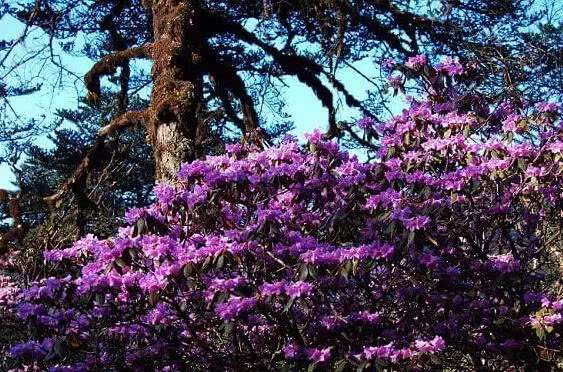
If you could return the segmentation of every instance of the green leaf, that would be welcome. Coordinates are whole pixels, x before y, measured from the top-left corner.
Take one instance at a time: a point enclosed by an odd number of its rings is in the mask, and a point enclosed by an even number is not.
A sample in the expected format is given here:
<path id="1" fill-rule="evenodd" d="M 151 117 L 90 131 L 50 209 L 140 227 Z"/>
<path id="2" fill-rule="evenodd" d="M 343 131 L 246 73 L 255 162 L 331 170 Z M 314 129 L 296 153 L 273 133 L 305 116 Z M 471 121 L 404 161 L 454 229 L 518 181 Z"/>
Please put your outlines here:
<path id="1" fill-rule="evenodd" d="M 189 289 L 194 290 L 197 288 L 197 284 L 195 280 L 193 278 L 189 277 L 188 279 L 187 277 L 187 285 Z"/>
<path id="2" fill-rule="evenodd" d="M 410 231 L 408 234 L 408 241 L 407 245 L 409 246 L 413 243 L 415 236 L 415 231 Z"/>
<path id="3" fill-rule="evenodd" d="M 224 337 L 228 337 L 232 332 L 234 328 L 234 323 L 232 322 L 228 322 L 224 324 L 224 334 L 223 332 Z"/>
<path id="4" fill-rule="evenodd" d="M 210 256 L 206 258 L 206 259 L 202 265 L 202 270 L 205 270 L 207 267 L 212 261 L 212 257 Z"/>
<path id="5" fill-rule="evenodd" d="M 355 275 L 356 275 L 358 266 L 359 265 L 359 261 L 357 259 L 353 259 L 352 262 L 352 274 Z"/>
<path id="6" fill-rule="evenodd" d="M 544 340 L 546 336 L 544 331 L 542 327 L 536 327 L 535 330 L 537 336 L 540 340 Z"/>
<path id="7" fill-rule="evenodd" d="M 140 235 L 141 235 L 146 232 L 147 227 L 147 223 L 145 219 L 143 218 L 141 218 L 137 220 L 134 230 L 133 235 L 133 236 Z"/>
<path id="8" fill-rule="evenodd" d="M 220 269 L 221 268 L 223 267 L 225 259 L 225 255 L 223 254 L 219 256 L 216 263 L 216 268 Z"/>
<path id="9" fill-rule="evenodd" d="M 410 145 L 411 141 L 411 137 L 410 132 L 407 132 L 404 137 L 403 143 L 408 146 Z"/>
<path id="10" fill-rule="evenodd" d="M 506 139 L 509 144 L 513 142 L 514 137 L 514 133 L 512 132 L 508 132 L 508 135 L 507 133 Z"/>
<path id="11" fill-rule="evenodd" d="M 138 250 L 133 248 L 129 248 L 127 251 L 131 259 L 136 259 L 139 255 L 139 254 Z"/>
<path id="12" fill-rule="evenodd" d="M 463 134 L 466 138 L 470 136 L 471 132 L 470 134 L 470 127 L 471 126 L 467 125 L 465 126 L 464 127 Z"/>
<path id="13" fill-rule="evenodd" d="M 110 262 L 106 267 L 104 273 L 107 274 L 111 272 L 115 267 L 116 266 L 115 262 Z"/>
<path id="14" fill-rule="evenodd" d="M 151 293 L 149 296 L 149 301 L 148 301 L 150 306 L 155 306 L 158 301 L 160 296 L 158 292 L 154 292 L 156 293 Z"/>
<path id="15" fill-rule="evenodd" d="M 334 366 L 335 367 L 334 371 L 336 372 L 340 372 L 344 371 L 345 368 L 347 364 L 347 360 L 346 359 L 342 359 L 338 361 L 337 361 Z"/>
<path id="16" fill-rule="evenodd" d="M 288 312 L 289 310 L 292 306 L 295 300 L 295 298 L 290 298 L 289 300 L 284 307 L 283 312 Z"/>
<path id="17" fill-rule="evenodd" d="M 313 266 L 309 266 L 308 269 L 309 274 L 313 279 L 317 279 L 318 275 L 317 269 Z"/>
<path id="18" fill-rule="evenodd" d="M 361 364 L 360 364 L 356 370 L 357 372 L 361 372 L 365 370 L 366 368 L 370 367 L 370 363 L 369 361 L 365 361 Z"/>
<path id="19" fill-rule="evenodd" d="M 304 280 L 308 277 L 309 272 L 308 265 L 304 264 L 301 269 L 299 277 L 299 280 L 303 281 Z"/>
<path id="20" fill-rule="evenodd" d="M 193 265 L 190 263 L 189 263 L 185 265 L 183 269 L 183 275 L 187 278 L 189 278 L 193 272 Z"/>
<path id="21" fill-rule="evenodd" d="M 115 262 L 120 268 L 124 268 L 128 266 L 127 262 L 122 258 L 119 258 L 115 260 Z"/>

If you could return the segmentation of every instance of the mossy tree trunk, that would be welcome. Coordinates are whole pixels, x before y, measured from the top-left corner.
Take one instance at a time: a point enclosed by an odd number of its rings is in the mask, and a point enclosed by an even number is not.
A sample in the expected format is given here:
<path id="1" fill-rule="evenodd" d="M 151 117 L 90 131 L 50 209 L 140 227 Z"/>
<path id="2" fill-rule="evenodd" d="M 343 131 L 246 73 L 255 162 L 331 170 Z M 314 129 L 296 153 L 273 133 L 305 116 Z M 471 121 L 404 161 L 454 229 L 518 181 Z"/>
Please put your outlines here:
<path id="1" fill-rule="evenodd" d="M 202 37 L 198 1 L 160 0 L 151 3 L 153 21 L 154 41 L 151 53 L 153 61 L 152 75 L 153 79 L 153 86 L 147 124 L 148 138 L 154 150 L 156 166 L 156 179 L 160 182 L 174 183 L 181 163 L 193 160 L 197 155 L 197 139 L 202 124 L 199 119 L 203 98 Z"/>

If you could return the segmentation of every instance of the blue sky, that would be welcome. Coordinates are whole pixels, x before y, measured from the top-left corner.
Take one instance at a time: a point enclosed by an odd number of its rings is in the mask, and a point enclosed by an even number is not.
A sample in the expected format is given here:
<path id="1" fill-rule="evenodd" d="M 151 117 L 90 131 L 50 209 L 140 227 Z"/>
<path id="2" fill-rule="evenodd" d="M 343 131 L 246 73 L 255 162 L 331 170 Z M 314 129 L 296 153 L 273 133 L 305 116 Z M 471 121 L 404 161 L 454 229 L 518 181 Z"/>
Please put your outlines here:
<path id="1" fill-rule="evenodd" d="M 36 79 L 45 85 L 40 92 L 29 96 L 10 99 L 10 103 L 17 112 L 24 114 L 26 118 L 39 118 L 43 115 L 49 120 L 58 108 L 76 108 L 78 104 L 78 97 L 84 94 L 85 90 L 81 78 L 67 78 L 59 82 L 55 66 L 47 64 L 39 66 L 30 64 L 17 72 L 24 78 L 33 77 L 40 74 Z M 311 90 L 293 78 L 288 78 L 284 81 L 290 86 L 283 92 L 287 103 L 287 111 L 296 126 L 295 134 L 300 135 L 317 127 L 326 127 L 327 113 Z M 348 68 L 338 72 L 337 78 L 346 84 L 350 92 L 360 99 L 365 98 L 370 84 L 356 72 Z M 4 40 L 9 40 L 17 37 L 22 34 L 24 27 L 21 23 L 9 16 L 4 16 L 0 21 L 0 31 Z M 61 62 L 79 77 L 83 76 L 94 62 L 86 58 L 64 56 L 61 52 Z M 40 30 L 34 30 L 31 39 L 25 44 L 17 48 L 13 53 L 13 57 L 20 57 L 44 44 L 46 37 Z M 12 172 L 6 164 L 1 164 L 0 169 L 0 188 L 14 189 Z M 378 68 L 373 62 L 366 60 L 355 64 L 355 67 L 367 76 L 374 77 L 379 74 Z M 360 114 L 354 109 L 345 107 L 338 112 L 338 119 L 346 119 L 357 118 Z M 49 141 L 43 137 L 36 140 L 39 145 L 48 146 Z M 55 42 L 55 53 L 58 52 Z"/>

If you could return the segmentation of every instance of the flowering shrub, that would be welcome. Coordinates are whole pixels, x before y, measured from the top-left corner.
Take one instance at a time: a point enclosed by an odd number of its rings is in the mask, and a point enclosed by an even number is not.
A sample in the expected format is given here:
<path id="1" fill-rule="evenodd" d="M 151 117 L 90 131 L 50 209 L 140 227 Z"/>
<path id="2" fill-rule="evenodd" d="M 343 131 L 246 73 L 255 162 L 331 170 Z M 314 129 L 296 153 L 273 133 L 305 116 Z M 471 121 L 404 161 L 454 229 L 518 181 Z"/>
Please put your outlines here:
<path id="1" fill-rule="evenodd" d="M 0 312 L 8 311 L 11 308 L 17 303 L 18 297 L 20 290 L 19 286 L 15 283 L 11 277 L 4 275 L 0 275 Z"/>
<path id="2" fill-rule="evenodd" d="M 436 71 L 427 65 L 426 58 L 418 57 L 407 62 L 413 71 L 424 70 L 433 85 L 426 101 L 411 100 L 410 108 L 384 124 L 362 119 L 360 128 L 379 132 L 380 148 L 376 162 L 364 164 L 316 131 L 308 136 L 306 149 L 290 137 L 279 146 L 260 151 L 233 144 L 226 154 L 183 165 L 177 186 L 159 185 L 154 190 L 159 201 L 147 208 L 131 210 L 126 217 L 128 224 L 114 237 L 102 240 L 89 235 L 68 249 L 46 252 L 46 260 L 74 262 L 76 274 L 61 278 L 49 278 L 23 291 L 17 314 L 35 328 L 36 339 L 13 347 L 11 353 L 23 363 L 37 362 L 54 370 L 109 368 L 140 370 L 211 370 L 304 368 L 341 369 L 377 367 L 430 369 L 432 365 L 505 370 L 511 366 L 526 368 L 554 362 L 561 344 L 563 302 L 550 289 L 558 268 L 549 264 L 551 246 L 561 238 L 563 127 L 557 123 L 558 106 L 544 103 L 537 110 L 504 103 L 494 109 L 478 96 L 460 95 L 443 83 L 442 76 L 463 74 L 463 67 L 448 59 Z"/>

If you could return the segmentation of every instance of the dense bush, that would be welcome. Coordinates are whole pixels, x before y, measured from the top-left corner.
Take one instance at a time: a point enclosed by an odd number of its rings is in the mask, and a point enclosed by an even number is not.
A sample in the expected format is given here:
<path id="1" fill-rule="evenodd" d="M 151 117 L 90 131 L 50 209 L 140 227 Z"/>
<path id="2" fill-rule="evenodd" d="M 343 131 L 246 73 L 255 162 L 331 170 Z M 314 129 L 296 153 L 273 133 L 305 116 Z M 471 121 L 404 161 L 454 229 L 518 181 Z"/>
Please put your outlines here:
<path id="1" fill-rule="evenodd" d="M 471 368 L 482 369 L 536 368 L 557 363 L 561 342 L 563 301 L 555 295 L 559 267 L 552 263 L 554 246 L 561 240 L 563 169 L 563 127 L 557 121 L 559 106 L 545 102 L 530 108 L 524 102 L 492 104 L 476 94 L 461 93 L 451 88 L 452 78 L 463 73 L 463 67 L 450 60 L 432 69 L 420 56 L 407 62 L 405 73 L 421 73 L 427 81 L 427 97 L 422 103 L 410 97 L 410 107 L 383 125 L 366 118 L 358 123 L 367 134 L 379 137 L 379 157 L 366 165 L 317 132 L 308 135 L 306 149 L 290 137 L 279 146 L 260 151 L 233 144 L 226 154 L 183 165 L 177 186 L 159 185 L 154 190 L 159 201 L 145 209 L 132 209 L 127 216 L 128 224 L 113 239 L 101 240 L 89 235 L 66 250 L 45 252 L 47 260 L 71 266 L 67 277 L 49 278 L 25 290 L 16 312 L 35 332 L 33 341 L 13 346 L 11 353 L 23 363 L 37 362 L 54 370 L 108 368 L 132 370 L 187 370 L 306 369 L 387 367 L 391 369 Z M 398 87 L 403 79 L 393 74 L 392 83 Z"/>

